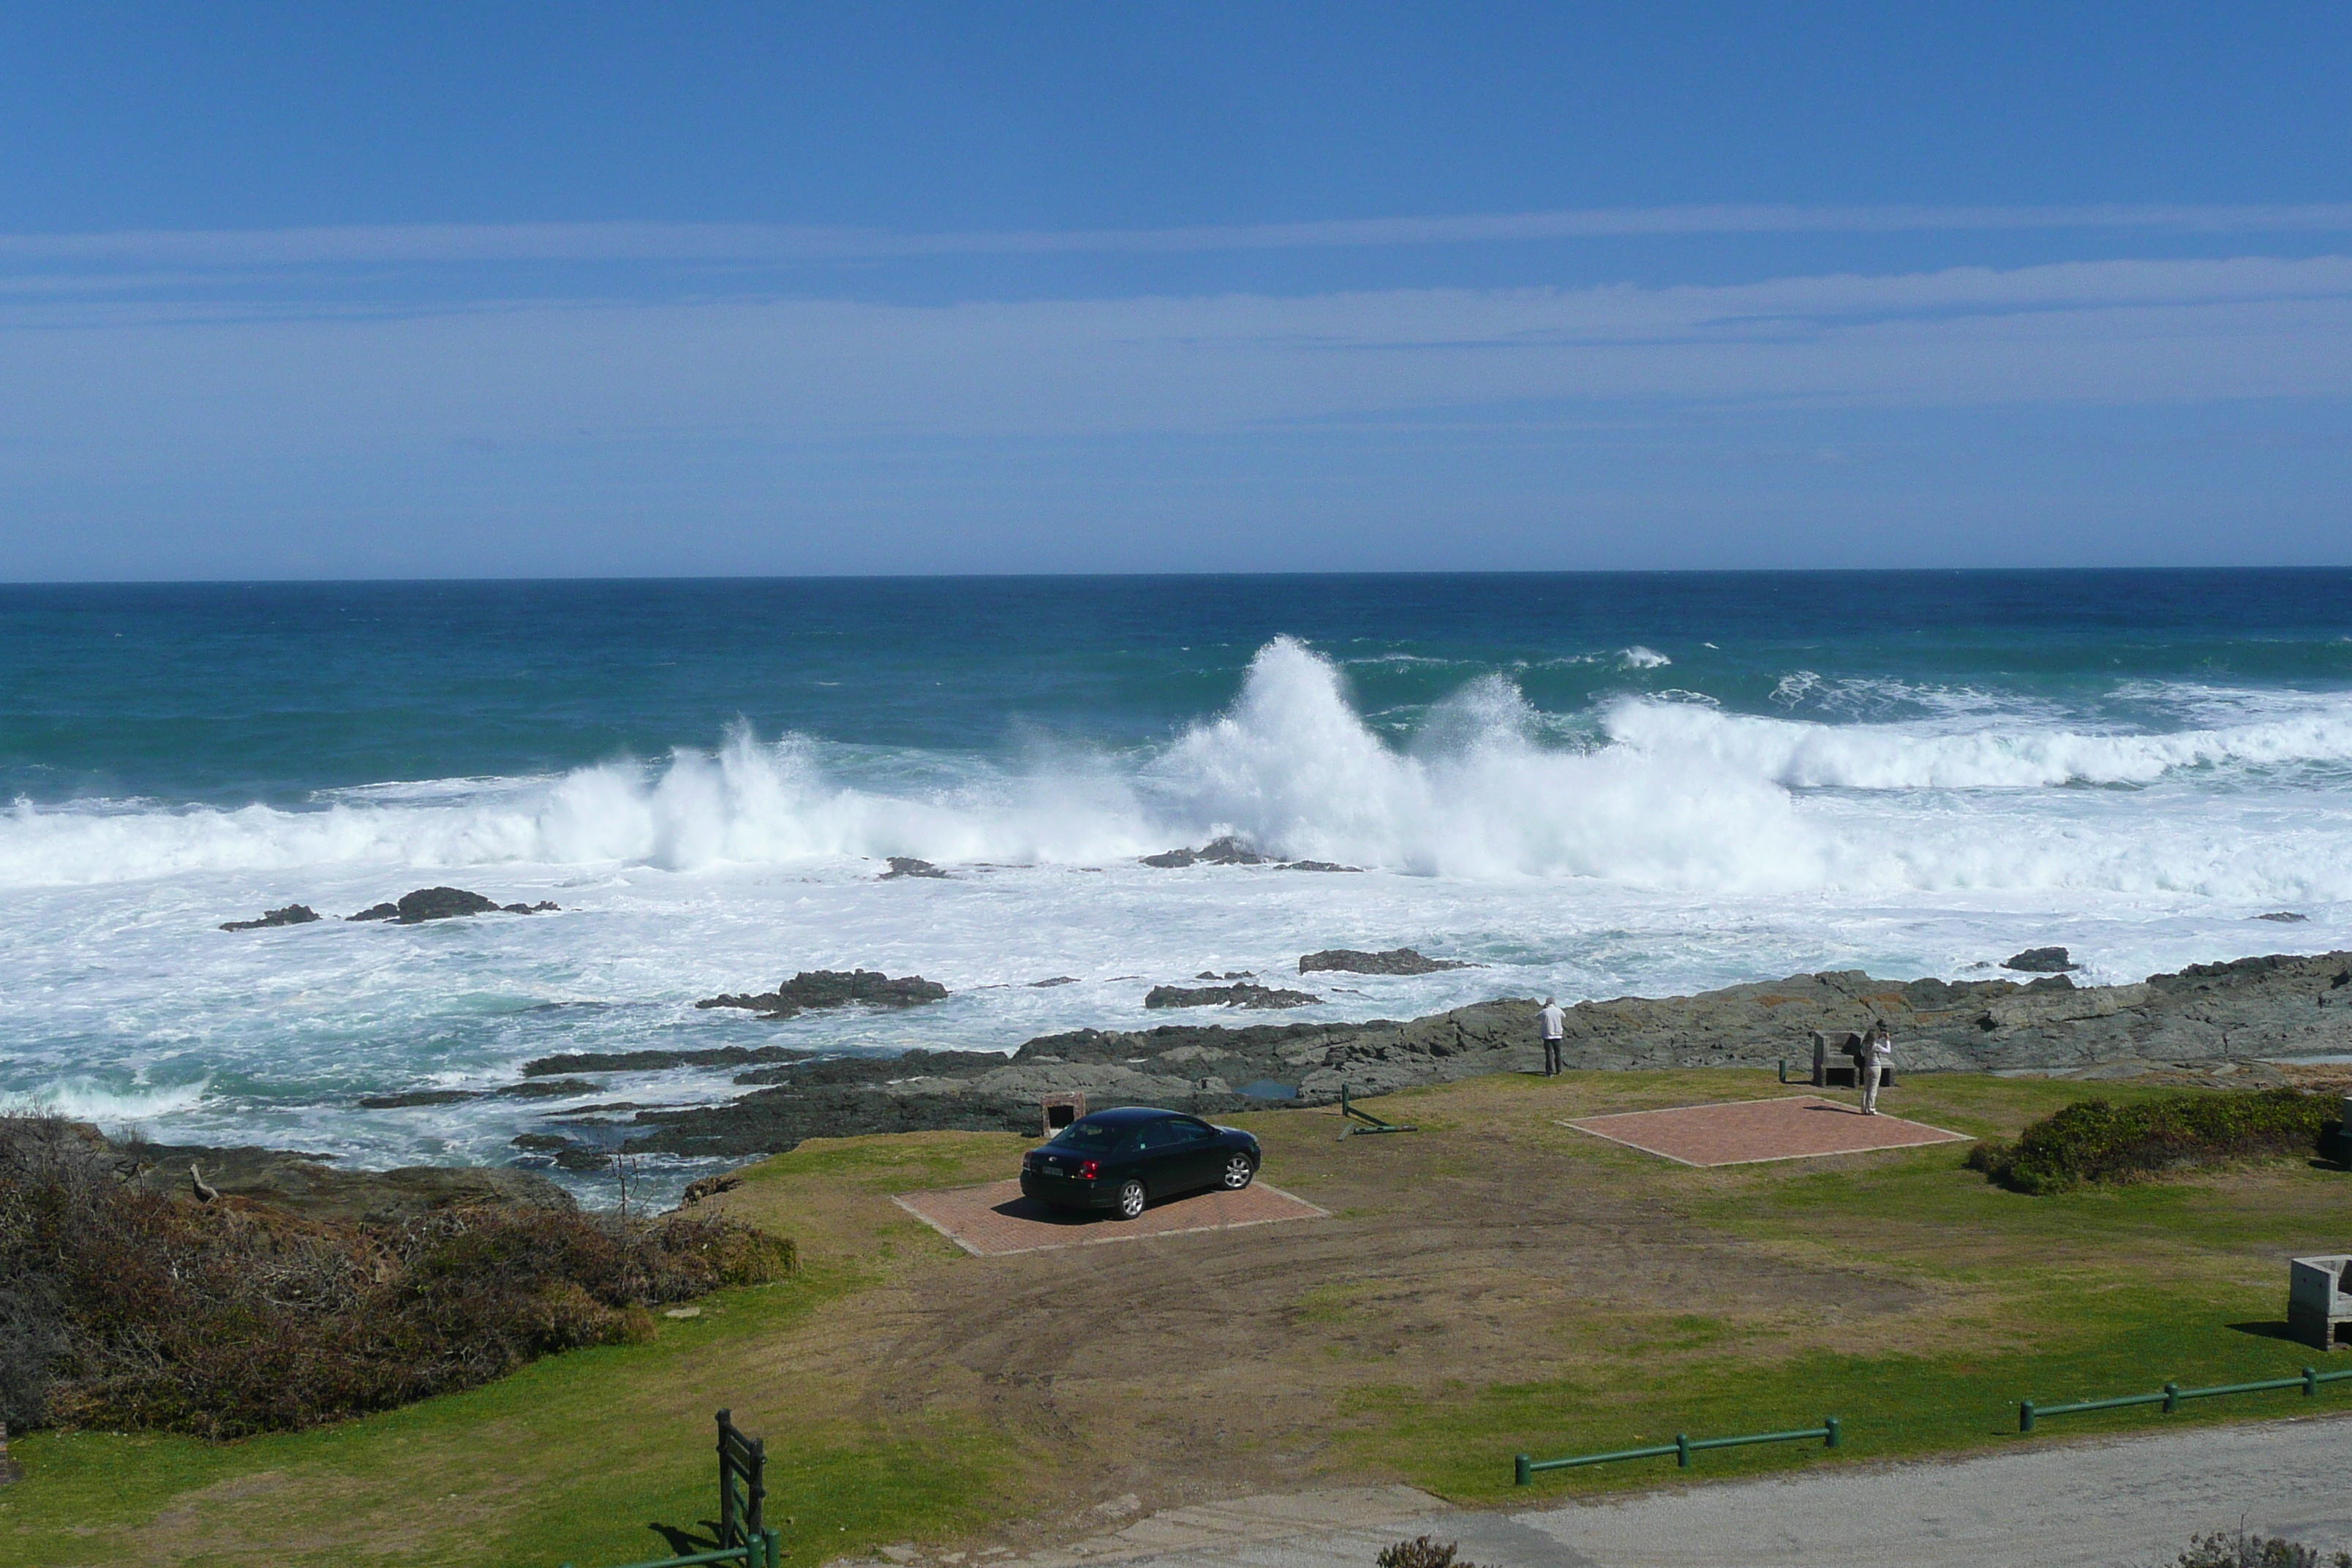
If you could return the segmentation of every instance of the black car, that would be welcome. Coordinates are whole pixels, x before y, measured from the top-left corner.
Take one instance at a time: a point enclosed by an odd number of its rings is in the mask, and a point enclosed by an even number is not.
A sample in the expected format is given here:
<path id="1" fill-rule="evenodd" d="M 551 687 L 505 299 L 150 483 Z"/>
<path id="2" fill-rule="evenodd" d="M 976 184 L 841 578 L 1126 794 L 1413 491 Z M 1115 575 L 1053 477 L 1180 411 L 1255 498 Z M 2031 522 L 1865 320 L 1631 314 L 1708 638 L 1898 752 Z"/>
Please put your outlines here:
<path id="1" fill-rule="evenodd" d="M 1139 1216 L 1150 1200 L 1210 1186 L 1237 1191 L 1249 1186 L 1260 1163 L 1260 1147 L 1254 1135 L 1236 1129 L 1218 1127 L 1181 1112 L 1130 1106 L 1103 1110 L 1076 1121 L 1024 1158 L 1020 1182 L 1024 1195 L 1060 1208 L 1108 1209 L 1124 1220 Z"/>

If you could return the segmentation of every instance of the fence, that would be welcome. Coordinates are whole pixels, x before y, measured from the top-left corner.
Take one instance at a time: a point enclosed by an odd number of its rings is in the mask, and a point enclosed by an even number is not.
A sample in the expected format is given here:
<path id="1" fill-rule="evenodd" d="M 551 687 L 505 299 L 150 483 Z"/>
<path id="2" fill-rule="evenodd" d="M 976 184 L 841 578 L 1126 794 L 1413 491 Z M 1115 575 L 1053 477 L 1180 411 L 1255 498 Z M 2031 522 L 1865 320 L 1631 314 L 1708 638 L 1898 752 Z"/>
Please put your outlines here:
<path id="1" fill-rule="evenodd" d="M 2019 1432 L 2032 1433 L 2041 1418 L 2133 1406 L 2160 1405 L 2166 1414 L 2176 1412 L 2186 1400 L 2300 1388 L 2306 1397 L 2316 1397 L 2320 1384 L 2352 1379 L 2352 1369 L 2322 1373 L 2306 1365 L 2298 1376 L 2185 1390 L 2168 1381 L 2160 1392 L 2056 1405 L 2040 1405 L 2029 1398 L 2019 1403 Z"/>
<path id="2" fill-rule="evenodd" d="M 709 1550 L 629 1564 L 625 1568 L 699 1568 L 703 1565 L 730 1564 L 740 1568 L 782 1568 L 781 1533 L 764 1525 L 764 1440 L 748 1436 L 732 1425 L 730 1410 L 717 1411 L 719 1500 L 717 1545 Z"/>
<path id="3" fill-rule="evenodd" d="M 1825 1447 L 1834 1449 L 1843 1447 L 1841 1422 L 1832 1415 L 1818 1427 L 1770 1433 L 1699 1439 L 1678 1433 L 1672 1444 L 1549 1460 L 1538 1461 L 1522 1453 L 1515 1458 L 1515 1483 L 1523 1486 L 1530 1484 L 1536 1472 L 1634 1459 L 1675 1456 L 1678 1468 L 1689 1468 L 1694 1452 L 1776 1442 L 1822 1440 Z"/>
<path id="4" fill-rule="evenodd" d="M 2325 1373 L 2305 1365 L 2297 1376 L 2187 1389 L 2168 1381 L 2160 1392 L 2043 1405 L 2029 1398 L 2019 1403 L 2019 1432 L 2031 1435 L 2042 1418 L 2136 1406 L 2160 1405 L 2167 1414 L 2179 1410 L 2183 1401 L 2300 1388 L 2305 1397 L 2315 1398 L 2322 1384 L 2352 1380 L 2352 1368 Z M 1515 1484 L 1528 1486 L 1538 1472 L 1645 1458 L 1675 1457 L 1679 1468 L 1689 1468 L 1693 1452 L 1774 1442 L 1821 1440 L 1828 1449 L 1843 1447 L 1840 1419 L 1830 1415 L 1820 1427 L 1727 1437 L 1694 1439 L 1677 1433 L 1674 1443 L 1540 1461 L 1523 1454 L 1515 1457 Z"/>

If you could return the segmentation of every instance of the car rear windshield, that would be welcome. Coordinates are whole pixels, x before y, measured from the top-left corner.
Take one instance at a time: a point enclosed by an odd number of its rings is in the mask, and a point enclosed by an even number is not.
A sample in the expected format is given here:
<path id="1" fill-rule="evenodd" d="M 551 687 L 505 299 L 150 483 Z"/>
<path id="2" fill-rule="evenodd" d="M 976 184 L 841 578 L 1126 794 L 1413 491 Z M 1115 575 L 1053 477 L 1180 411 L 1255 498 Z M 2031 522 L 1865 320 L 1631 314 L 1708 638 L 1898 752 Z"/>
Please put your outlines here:
<path id="1" fill-rule="evenodd" d="M 1118 1125 L 1081 1121 L 1067 1126 L 1051 1141 L 1054 1145 L 1088 1152 L 1108 1152 L 1119 1142 L 1123 1130 Z"/>

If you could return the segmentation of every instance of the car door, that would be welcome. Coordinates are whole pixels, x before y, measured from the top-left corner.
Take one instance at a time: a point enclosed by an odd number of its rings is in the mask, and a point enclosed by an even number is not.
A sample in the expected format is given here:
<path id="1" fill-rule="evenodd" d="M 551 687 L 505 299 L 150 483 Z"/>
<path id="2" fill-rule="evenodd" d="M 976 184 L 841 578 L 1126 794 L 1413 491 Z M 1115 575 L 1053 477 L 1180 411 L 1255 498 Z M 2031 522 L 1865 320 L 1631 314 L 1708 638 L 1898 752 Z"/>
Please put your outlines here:
<path id="1" fill-rule="evenodd" d="M 1180 1191 L 1191 1184 L 1185 1170 L 1187 1146 L 1180 1132 L 1181 1121 L 1170 1118 L 1147 1122 L 1139 1131 L 1140 1174 L 1149 1192 L 1156 1195 Z"/>
<path id="2" fill-rule="evenodd" d="M 1213 1127 L 1189 1118 L 1173 1118 L 1168 1124 L 1169 1152 L 1168 1159 L 1176 1182 L 1187 1188 L 1209 1185 L 1218 1179 L 1220 1149 Z"/>

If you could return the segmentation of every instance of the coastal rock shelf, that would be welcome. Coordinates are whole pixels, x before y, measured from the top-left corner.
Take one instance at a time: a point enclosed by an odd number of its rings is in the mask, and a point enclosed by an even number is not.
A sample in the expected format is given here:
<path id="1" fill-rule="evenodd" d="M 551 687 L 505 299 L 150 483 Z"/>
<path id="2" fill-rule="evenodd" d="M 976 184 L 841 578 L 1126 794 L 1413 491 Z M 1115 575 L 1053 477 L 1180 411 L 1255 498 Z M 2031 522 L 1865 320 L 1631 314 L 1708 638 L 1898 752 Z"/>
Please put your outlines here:
<path id="1" fill-rule="evenodd" d="M 1373 952 L 1342 949 L 1326 950 L 1301 956 L 1297 965 L 1300 973 L 1331 970 L 1361 974 L 1413 975 L 1477 967 L 1465 961 L 1432 959 L 1409 947 Z"/>
<path id="2" fill-rule="evenodd" d="M 2078 987 L 2061 973 L 2029 982 L 1884 981 L 1855 970 L 1798 975 L 1681 997 L 1585 1002 L 1567 1010 L 1565 1058 L 1571 1068 L 1613 1069 L 1731 1066 L 1768 1068 L 1798 1056 L 1810 1029 L 1854 1029 L 1880 1017 L 1889 1021 L 1906 1070 L 2132 1071 L 2147 1066 L 2352 1052 L 2352 952 L 2196 965 L 2126 986 Z M 738 1079 L 757 1090 L 728 1106 L 638 1112 L 627 1126 L 629 1149 L 732 1157 L 789 1149 L 804 1137 L 919 1129 L 1034 1130 L 1039 1094 L 1084 1090 L 1091 1108 L 1145 1102 L 1211 1115 L 1264 1107 L 1226 1086 L 1260 1079 L 1297 1085 L 1298 1104 L 1331 1103 L 1343 1085 L 1364 1095 L 1500 1071 L 1534 1070 L 1542 1060 L 1534 998 L 1491 1001 L 1408 1022 L 1163 1026 L 1143 1031 L 1085 1030 L 1032 1039 L 1010 1058 L 960 1051 L 783 1062 Z M 610 1066 L 604 1058 L 571 1057 L 532 1066 L 583 1072 Z"/>
<path id="3" fill-rule="evenodd" d="M 697 1009 L 738 1008 L 751 1010 L 770 1018 L 789 1018 L 808 1008 L 829 1009 L 856 1003 L 873 1006 L 908 1007 L 942 1000 L 949 994 L 945 986 L 918 975 L 897 978 L 862 969 L 850 972 L 802 972 L 770 993 L 748 994 L 727 994 L 696 1002 Z"/>

